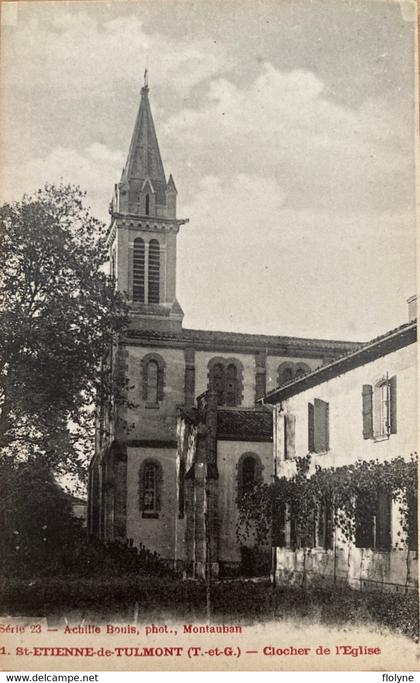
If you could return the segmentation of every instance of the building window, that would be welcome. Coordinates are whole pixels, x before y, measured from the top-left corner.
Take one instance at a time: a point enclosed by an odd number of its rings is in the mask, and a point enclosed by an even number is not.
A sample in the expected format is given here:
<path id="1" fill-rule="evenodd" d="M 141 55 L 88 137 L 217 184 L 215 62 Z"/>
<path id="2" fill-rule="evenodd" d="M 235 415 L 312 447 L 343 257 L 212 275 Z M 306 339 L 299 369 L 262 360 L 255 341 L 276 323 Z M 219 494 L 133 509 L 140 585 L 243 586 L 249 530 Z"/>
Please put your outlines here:
<path id="1" fill-rule="evenodd" d="M 386 375 L 377 381 L 373 386 L 368 384 L 362 386 L 362 394 L 363 439 L 367 439 L 382 440 L 387 438 L 392 434 L 396 433 L 397 429 L 397 394 L 396 375 L 390 378 Z"/>
<path id="2" fill-rule="evenodd" d="M 153 238 L 149 244 L 148 271 L 148 297 L 149 303 L 159 303 L 160 299 L 160 249 L 159 242 Z"/>
<path id="3" fill-rule="evenodd" d="M 237 406 L 237 367 L 233 364 L 229 364 L 226 369 L 226 406 Z"/>
<path id="4" fill-rule="evenodd" d="M 136 238 L 134 241 L 133 250 L 133 301 L 137 302 L 144 303 L 145 299 L 145 247 L 144 240 L 140 238 Z"/>
<path id="5" fill-rule="evenodd" d="M 280 381 L 280 385 L 283 384 L 290 382 L 293 378 L 293 368 L 291 367 L 284 367 L 282 371 L 279 374 Z"/>
<path id="6" fill-rule="evenodd" d="M 217 363 L 212 367 L 211 382 L 213 391 L 215 391 L 217 398 L 217 405 L 224 405 L 225 401 L 225 370 L 223 364 Z"/>
<path id="7" fill-rule="evenodd" d="M 242 498 L 243 496 L 251 491 L 255 485 L 262 481 L 262 466 L 261 461 L 258 455 L 253 453 L 245 453 L 240 457 L 238 464 L 238 503 Z"/>
<path id="8" fill-rule="evenodd" d="M 142 464 L 140 468 L 139 479 L 139 494 L 140 510 L 144 518 L 157 518 L 159 515 L 161 502 L 162 470 L 160 463 L 155 460 L 147 459 Z"/>
<path id="9" fill-rule="evenodd" d="M 313 404 L 308 402 L 308 448 L 309 452 L 318 453 L 322 453 L 329 450 L 329 404 L 319 399 L 315 399 Z"/>
<path id="10" fill-rule="evenodd" d="M 164 397 L 164 383 L 165 363 L 162 357 L 157 354 L 149 354 L 141 360 L 142 372 L 142 398 L 146 403 L 146 407 L 157 407 Z"/>
<path id="11" fill-rule="evenodd" d="M 154 360 L 150 360 L 147 366 L 147 397 L 146 399 L 148 403 L 154 404 L 158 404 L 158 363 Z"/>
<path id="12" fill-rule="evenodd" d="M 305 375 L 310 371 L 310 367 L 304 363 L 300 363 L 286 362 L 281 364 L 278 369 L 278 383 L 280 386 Z"/>
<path id="13" fill-rule="evenodd" d="M 360 548 L 369 548 L 381 550 L 390 550 L 391 546 L 391 513 L 392 497 L 387 491 L 380 491 L 373 501 L 370 492 L 364 492 L 359 494 L 356 501 L 356 546 Z"/>
<path id="14" fill-rule="evenodd" d="M 146 194 L 145 201 L 145 212 L 147 216 L 149 216 L 150 210 L 150 198 L 149 194 Z"/>
<path id="15" fill-rule="evenodd" d="M 334 512 L 331 498 L 325 498 L 321 504 L 318 513 L 317 536 L 318 546 L 319 546 L 325 549 L 332 549 L 333 547 Z"/>
<path id="16" fill-rule="evenodd" d="M 228 359 L 218 358 L 211 360 L 209 364 L 209 388 L 216 393 L 217 400 L 217 404 L 221 406 L 228 406 L 233 407 L 241 404 L 242 398 L 242 382 L 243 370 L 242 366 L 239 362 Z"/>
<path id="17" fill-rule="evenodd" d="M 286 506 L 284 502 L 273 500 L 272 521 L 272 527 L 271 531 L 272 539 L 272 547 L 286 547 Z"/>

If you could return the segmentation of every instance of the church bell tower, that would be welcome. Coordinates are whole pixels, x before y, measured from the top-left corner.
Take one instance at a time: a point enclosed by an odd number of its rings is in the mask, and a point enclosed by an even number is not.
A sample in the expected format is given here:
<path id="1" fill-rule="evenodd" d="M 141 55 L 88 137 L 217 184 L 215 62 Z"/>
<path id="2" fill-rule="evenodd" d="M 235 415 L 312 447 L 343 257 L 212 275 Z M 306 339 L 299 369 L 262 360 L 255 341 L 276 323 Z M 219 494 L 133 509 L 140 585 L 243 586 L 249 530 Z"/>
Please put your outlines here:
<path id="1" fill-rule="evenodd" d="M 119 183 L 115 185 L 114 195 L 110 206 L 111 222 L 109 238 L 111 273 L 116 279 L 117 288 L 125 294 L 130 305 L 132 325 L 144 329 L 173 332 L 182 329 L 183 312 L 176 298 L 176 239 L 180 226 L 189 221 L 177 219 L 176 214 L 177 191 L 172 175 L 166 180 L 149 101 L 149 90 L 146 71 L 144 85 L 141 90 L 141 99 L 126 163 Z"/>

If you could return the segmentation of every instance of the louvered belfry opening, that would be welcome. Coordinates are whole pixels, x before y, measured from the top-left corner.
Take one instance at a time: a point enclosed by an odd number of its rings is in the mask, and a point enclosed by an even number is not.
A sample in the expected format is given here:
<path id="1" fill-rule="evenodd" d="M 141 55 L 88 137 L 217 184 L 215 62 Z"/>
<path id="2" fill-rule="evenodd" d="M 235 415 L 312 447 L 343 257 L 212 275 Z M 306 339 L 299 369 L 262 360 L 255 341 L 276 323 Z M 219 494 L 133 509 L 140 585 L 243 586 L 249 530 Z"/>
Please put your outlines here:
<path id="1" fill-rule="evenodd" d="M 159 303 L 160 297 L 160 249 L 159 242 L 153 238 L 149 244 L 148 274 L 149 282 L 148 295 L 149 293 L 149 303 Z"/>
<path id="2" fill-rule="evenodd" d="M 134 241 L 133 256 L 133 301 L 144 303 L 145 299 L 145 247 L 144 240 L 140 238 L 136 238 Z"/>

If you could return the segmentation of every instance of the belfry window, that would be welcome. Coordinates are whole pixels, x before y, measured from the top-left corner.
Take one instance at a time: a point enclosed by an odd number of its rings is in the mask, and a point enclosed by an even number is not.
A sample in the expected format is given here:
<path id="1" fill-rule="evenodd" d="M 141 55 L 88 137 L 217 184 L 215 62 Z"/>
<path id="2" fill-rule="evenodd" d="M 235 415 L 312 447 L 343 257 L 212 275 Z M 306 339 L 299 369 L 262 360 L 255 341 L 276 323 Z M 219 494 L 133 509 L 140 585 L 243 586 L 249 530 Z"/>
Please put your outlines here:
<path id="1" fill-rule="evenodd" d="M 154 518 L 158 517 L 160 511 L 162 478 L 162 469 L 160 463 L 154 460 L 146 459 L 141 466 L 139 476 L 139 498 L 140 510 L 144 518 Z"/>
<path id="2" fill-rule="evenodd" d="M 150 212 L 150 198 L 149 194 L 146 194 L 145 201 L 145 214 L 148 216 Z"/>
<path id="3" fill-rule="evenodd" d="M 145 299 L 145 245 L 143 239 L 139 238 L 134 239 L 133 252 L 133 301 L 143 303 Z"/>
<path id="4" fill-rule="evenodd" d="M 149 303 L 159 303 L 160 297 L 160 249 L 159 242 L 153 238 L 149 244 L 148 273 L 148 295 Z"/>

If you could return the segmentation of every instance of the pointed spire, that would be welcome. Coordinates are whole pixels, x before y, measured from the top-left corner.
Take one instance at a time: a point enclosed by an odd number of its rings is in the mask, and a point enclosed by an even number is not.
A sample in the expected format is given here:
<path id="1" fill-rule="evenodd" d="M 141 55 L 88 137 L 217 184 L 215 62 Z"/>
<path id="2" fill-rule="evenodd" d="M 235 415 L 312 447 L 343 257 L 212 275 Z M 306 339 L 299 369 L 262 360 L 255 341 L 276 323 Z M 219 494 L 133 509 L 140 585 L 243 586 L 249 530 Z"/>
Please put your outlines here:
<path id="1" fill-rule="evenodd" d="M 172 174 L 170 174 L 167 185 L 167 188 L 166 188 L 168 192 L 173 192 L 177 194 L 177 190 L 175 184 Z"/>
<path id="2" fill-rule="evenodd" d="M 144 84 L 141 90 L 141 99 L 133 133 L 124 174 L 121 181 L 136 181 L 143 185 L 145 180 L 149 179 L 154 187 L 157 195 L 157 203 L 164 203 L 166 180 L 158 143 L 149 102 L 148 72 L 146 68 L 144 75 Z"/>

